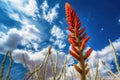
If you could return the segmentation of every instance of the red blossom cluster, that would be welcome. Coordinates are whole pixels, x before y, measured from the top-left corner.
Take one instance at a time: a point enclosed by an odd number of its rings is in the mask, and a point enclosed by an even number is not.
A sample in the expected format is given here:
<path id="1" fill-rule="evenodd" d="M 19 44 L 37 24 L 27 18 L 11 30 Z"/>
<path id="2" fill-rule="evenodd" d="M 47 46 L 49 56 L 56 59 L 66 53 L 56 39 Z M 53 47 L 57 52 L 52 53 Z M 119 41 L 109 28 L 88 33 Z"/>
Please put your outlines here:
<path id="1" fill-rule="evenodd" d="M 86 44 L 90 38 L 89 36 L 86 36 L 85 29 L 86 29 L 85 27 L 81 28 L 79 27 L 81 27 L 81 23 L 76 13 L 70 5 L 71 4 L 67 3 L 65 5 L 66 15 L 66 19 L 69 26 L 67 29 L 72 33 L 69 33 L 68 36 L 68 41 L 71 45 L 72 51 L 71 49 L 69 53 L 80 63 L 80 66 L 74 65 L 75 69 L 85 77 L 85 72 L 87 75 L 88 70 L 89 69 L 85 70 L 87 66 L 86 65 L 85 61 L 90 55 L 92 51 L 92 48 L 91 48 L 87 50 L 85 55 L 83 55 L 83 50 L 85 49 L 86 45 Z M 84 80 L 83 78 L 82 80 Z"/>

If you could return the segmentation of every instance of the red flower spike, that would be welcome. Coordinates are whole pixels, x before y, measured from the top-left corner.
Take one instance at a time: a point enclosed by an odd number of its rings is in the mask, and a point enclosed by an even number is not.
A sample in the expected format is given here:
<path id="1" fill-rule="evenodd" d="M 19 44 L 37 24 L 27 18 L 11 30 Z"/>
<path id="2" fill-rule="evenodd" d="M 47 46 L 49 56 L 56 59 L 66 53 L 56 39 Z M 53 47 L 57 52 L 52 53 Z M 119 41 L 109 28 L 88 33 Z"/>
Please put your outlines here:
<path id="1" fill-rule="evenodd" d="M 79 35 L 80 35 L 84 32 L 86 28 L 85 27 L 79 30 Z"/>
<path id="2" fill-rule="evenodd" d="M 88 50 L 87 51 L 84 57 L 85 60 L 89 57 L 92 51 L 92 48 L 91 48 Z"/>
<path id="3" fill-rule="evenodd" d="M 71 56 L 73 56 L 75 59 L 79 60 L 80 59 L 79 55 L 72 51 L 69 52 Z"/>
<path id="4" fill-rule="evenodd" d="M 77 44 L 77 43 L 74 38 L 69 38 L 68 41 L 69 42 L 73 45 L 76 46 Z"/>
<path id="5" fill-rule="evenodd" d="M 76 48 L 76 47 L 72 45 L 72 50 L 78 54 L 79 54 L 80 51 L 77 49 Z"/>
<path id="6" fill-rule="evenodd" d="M 72 15 L 71 17 L 72 10 L 71 12 L 72 6 L 71 8 L 70 4 L 66 3 L 65 5 L 66 13 L 66 19 L 68 23 L 69 26 L 73 26 L 71 25 L 72 23 Z"/>
<path id="7" fill-rule="evenodd" d="M 74 25 L 79 23 L 79 19 L 77 15 L 70 5 L 71 4 L 67 3 L 65 5 L 66 15 L 66 19 L 68 23 L 69 26 L 74 26 L 71 24 L 75 24 Z"/>
<path id="8" fill-rule="evenodd" d="M 87 65 L 86 63 L 85 65 L 85 59 L 87 59 L 90 55 L 92 51 L 92 48 L 87 51 L 86 54 L 87 55 L 84 55 L 82 54 L 87 42 L 90 38 L 91 37 L 86 37 L 86 33 L 84 32 L 86 28 L 85 27 L 81 29 L 79 29 L 81 25 L 81 23 L 76 13 L 70 5 L 71 4 L 67 3 L 65 5 L 66 15 L 66 19 L 67 21 L 69 26 L 68 29 L 72 34 L 68 34 L 68 40 L 72 46 L 71 49 L 72 47 L 72 51 L 70 51 L 70 53 L 74 58 L 78 60 L 78 63 L 79 61 L 81 65 L 77 66 L 78 65 L 74 65 L 75 69 L 79 72 L 80 76 L 80 80 L 86 80 L 86 75 L 89 71 L 89 69 L 86 69 Z M 81 53 L 81 55 L 78 54 Z"/>

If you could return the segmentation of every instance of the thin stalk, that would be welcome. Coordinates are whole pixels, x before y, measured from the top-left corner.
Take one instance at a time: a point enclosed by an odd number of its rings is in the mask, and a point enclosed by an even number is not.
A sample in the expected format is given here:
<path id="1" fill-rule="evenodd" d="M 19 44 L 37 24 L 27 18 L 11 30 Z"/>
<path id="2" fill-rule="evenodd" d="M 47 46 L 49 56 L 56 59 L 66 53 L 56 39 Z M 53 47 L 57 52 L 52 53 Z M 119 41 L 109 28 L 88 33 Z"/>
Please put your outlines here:
<path id="1" fill-rule="evenodd" d="M 57 80 L 61 80 L 60 79 L 64 71 L 66 63 L 67 63 L 67 59 L 65 59 L 64 64 L 60 71 L 59 76 L 58 74 Z"/>
<path id="2" fill-rule="evenodd" d="M 70 71 L 70 72 L 72 76 L 72 80 L 74 80 L 72 71 Z"/>
<path id="3" fill-rule="evenodd" d="M 46 75 L 47 69 L 47 65 L 49 57 L 50 54 L 49 53 L 47 59 L 45 63 L 44 74 L 43 72 L 44 76 L 43 74 L 43 80 L 46 80 Z"/>
<path id="4" fill-rule="evenodd" d="M 25 65 L 25 66 L 29 73 L 31 73 L 30 69 L 27 64 L 23 53 L 22 55 L 23 61 Z"/>
<path id="5" fill-rule="evenodd" d="M 52 55 L 50 53 L 50 62 L 52 67 L 53 79 L 54 80 L 55 80 L 55 67 L 52 59 Z"/>
<path id="6" fill-rule="evenodd" d="M 46 80 L 46 76 L 47 68 L 47 64 L 48 62 L 50 54 L 51 56 L 51 51 L 52 47 L 51 45 L 48 50 L 48 54 L 47 59 L 45 63 L 44 74 L 43 72 L 44 76 L 43 74 L 43 80 Z"/>
<path id="7" fill-rule="evenodd" d="M 116 67 L 119 73 L 120 73 L 120 69 L 117 56 L 115 48 L 112 43 L 110 39 L 109 38 L 109 42 L 113 49 L 114 53 L 113 52 L 114 56 Z"/>
<path id="8" fill-rule="evenodd" d="M 35 78 L 38 79 L 39 79 L 39 77 L 37 73 L 37 71 L 35 74 Z M 37 68 L 36 63 L 35 65 L 35 70 L 34 68 L 35 72 Z"/>
<path id="9" fill-rule="evenodd" d="M 64 72 L 64 80 L 66 80 L 66 65 L 65 63 Z M 67 59 L 66 58 L 66 60 L 67 60 Z"/>
<path id="10" fill-rule="evenodd" d="M 0 79 L 2 80 L 4 72 L 5 64 L 7 60 L 7 57 L 9 53 L 9 52 L 8 50 L 2 62 L 2 66 L 0 72 Z"/>
<path id="11" fill-rule="evenodd" d="M 58 52 L 56 52 L 56 58 L 55 69 L 55 77 L 56 77 L 58 66 Z"/>
<path id="12" fill-rule="evenodd" d="M 98 61 L 96 65 L 96 75 L 94 79 L 95 80 L 97 80 L 98 74 L 98 73 L 99 61 Z"/>
<path id="13" fill-rule="evenodd" d="M 6 80 L 9 80 L 9 78 L 12 66 L 12 55 L 10 50 L 10 62 L 7 74 L 6 76 Z"/>
<path id="14" fill-rule="evenodd" d="M 93 77 L 95 77 L 94 71 L 93 70 L 91 62 L 90 65 Z"/>

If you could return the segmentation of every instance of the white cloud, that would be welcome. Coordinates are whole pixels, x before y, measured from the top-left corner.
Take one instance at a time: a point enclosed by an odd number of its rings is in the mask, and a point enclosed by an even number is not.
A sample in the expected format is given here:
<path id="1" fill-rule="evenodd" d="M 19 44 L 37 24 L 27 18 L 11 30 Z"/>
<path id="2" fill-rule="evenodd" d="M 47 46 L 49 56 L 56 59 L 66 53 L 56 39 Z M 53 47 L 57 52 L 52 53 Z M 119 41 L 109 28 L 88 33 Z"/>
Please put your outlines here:
<path id="1" fill-rule="evenodd" d="M 38 9 L 37 5 L 36 0 L 28 0 L 30 1 L 22 0 L 17 1 L 15 0 L 2 0 L 1 3 L 2 1 L 4 6 L 3 7 L 10 18 L 15 20 L 21 22 L 21 19 L 27 16 L 31 16 L 33 18 L 37 16 L 38 14 Z"/>
<path id="2" fill-rule="evenodd" d="M 88 62 L 92 64 L 95 69 L 95 67 L 96 61 L 99 60 L 100 61 L 99 66 L 99 70 L 101 74 L 101 75 L 105 75 L 107 70 L 104 69 L 102 63 L 101 65 L 101 61 L 105 61 L 108 66 L 109 67 L 113 69 L 114 68 L 116 67 L 112 67 L 114 66 L 110 64 L 114 61 L 114 59 L 113 50 L 111 46 L 109 45 L 105 47 L 101 50 L 97 51 L 94 50 L 88 60 Z M 120 39 L 117 39 L 117 40 L 113 42 L 113 44 L 115 48 L 119 55 L 120 49 Z"/>
<path id="3" fill-rule="evenodd" d="M 9 16 L 10 18 L 15 20 L 21 22 L 21 19 L 19 13 L 10 13 Z"/>
<path id="4" fill-rule="evenodd" d="M 7 0 L 6 2 L 8 5 L 9 3 L 11 7 L 12 6 L 13 9 L 18 10 L 21 12 L 25 13 L 25 14 L 30 16 L 34 16 L 35 12 L 38 10 L 37 5 L 35 0 L 31 0 L 27 1 L 23 0 L 15 1 L 17 0 Z"/>
<path id="5" fill-rule="evenodd" d="M 64 34 L 63 30 L 61 30 L 58 26 L 54 25 L 51 30 L 51 35 L 53 36 L 50 37 L 50 41 L 55 43 L 53 44 L 56 45 L 61 49 L 63 49 L 66 45 L 64 41 L 66 39 L 65 32 Z"/>
<path id="6" fill-rule="evenodd" d="M 58 27 L 55 25 L 54 25 L 51 30 L 51 33 L 53 37 L 56 37 L 56 39 L 61 39 L 65 37 L 65 35 L 63 31 L 64 30 L 62 30 Z"/>
<path id="7" fill-rule="evenodd" d="M 47 11 L 49 7 L 49 6 L 46 0 L 44 0 L 44 1 L 41 6 L 40 6 L 43 11 L 43 13 Z"/>
<path id="8" fill-rule="evenodd" d="M 40 37 L 39 36 L 40 31 L 34 26 L 36 25 L 32 25 L 27 23 L 25 24 L 24 24 L 20 30 L 16 29 L 17 28 L 12 28 L 6 33 L 1 32 L 0 35 L 0 40 L 1 44 L 0 42 L 0 47 L 2 47 L 6 50 L 11 49 L 16 49 L 18 45 L 21 45 L 26 46 L 30 44 L 31 44 L 31 48 L 33 45 L 33 49 L 34 47 L 36 51 L 37 47 L 38 48 L 36 44 L 35 43 L 35 42 L 40 43 L 41 41 Z"/>
<path id="9" fill-rule="evenodd" d="M 63 49 L 66 45 L 64 41 L 57 39 L 59 40 L 55 40 L 54 43 L 54 45 L 56 45 L 61 49 Z"/>
<path id="10" fill-rule="evenodd" d="M 49 8 L 49 6 L 46 0 L 45 0 L 40 7 L 41 8 L 43 12 L 42 13 L 42 18 L 44 19 L 50 23 L 52 23 L 54 19 L 56 19 L 58 14 L 57 9 L 59 8 L 59 4 L 56 4 L 53 8 Z"/>

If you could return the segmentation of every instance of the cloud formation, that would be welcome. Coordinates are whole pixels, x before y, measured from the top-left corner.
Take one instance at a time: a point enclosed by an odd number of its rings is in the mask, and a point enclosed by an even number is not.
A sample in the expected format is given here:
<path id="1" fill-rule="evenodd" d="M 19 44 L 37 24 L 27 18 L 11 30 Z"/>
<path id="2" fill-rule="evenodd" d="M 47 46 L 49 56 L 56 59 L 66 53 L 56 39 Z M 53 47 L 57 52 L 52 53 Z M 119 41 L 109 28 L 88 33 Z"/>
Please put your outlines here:
<path id="1" fill-rule="evenodd" d="M 10 14 L 16 13 L 14 11 L 17 11 L 26 15 L 30 16 L 34 16 L 35 14 L 38 10 L 37 4 L 35 0 L 28 0 L 30 1 L 22 0 L 18 1 L 14 0 L 3 0 L 5 1 L 0 1 L 4 3 L 4 6 L 3 6 L 6 10 L 9 16 L 15 18 Z M 4 7 L 5 6 L 7 7 Z M 16 15 L 17 15 L 18 14 L 16 14 Z"/>
<path id="2" fill-rule="evenodd" d="M 0 47 L 4 47 L 2 48 L 6 50 L 11 49 L 16 49 L 18 45 L 27 46 L 30 44 L 33 46 L 35 45 L 35 42 L 40 42 L 41 40 L 39 37 L 39 35 L 40 31 L 34 26 L 36 25 L 24 24 L 22 28 L 19 30 L 15 28 L 12 28 L 6 33 L 1 32 L 0 35 L 1 39 L 0 37 L 0 43 L 1 41 L 0 46 Z"/>
<path id="3" fill-rule="evenodd" d="M 57 18 L 58 14 L 57 9 L 59 8 L 59 4 L 57 3 L 58 4 L 54 4 L 56 5 L 52 8 L 51 9 L 46 0 L 44 0 L 44 1 L 40 7 L 42 10 L 42 18 L 49 22 L 49 23 L 53 23 L 53 20 Z"/>
<path id="4" fill-rule="evenodd" d="M 54 25 L 53 26 L 50 33 L 51 33 L 52 36 L 50 37 L 50 41 L 55 43 L 52 44 L 56 45 L 61 49 L 63 49 L 66 45 L 64 41 L 65 41 L 66 37 L 64 31 L 63 33 L 63 29 L 62 31 L 58 26 Z"/>

